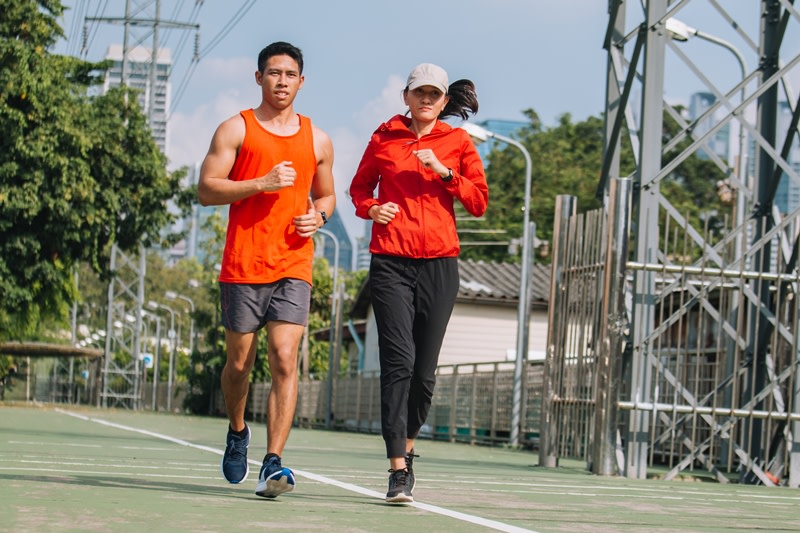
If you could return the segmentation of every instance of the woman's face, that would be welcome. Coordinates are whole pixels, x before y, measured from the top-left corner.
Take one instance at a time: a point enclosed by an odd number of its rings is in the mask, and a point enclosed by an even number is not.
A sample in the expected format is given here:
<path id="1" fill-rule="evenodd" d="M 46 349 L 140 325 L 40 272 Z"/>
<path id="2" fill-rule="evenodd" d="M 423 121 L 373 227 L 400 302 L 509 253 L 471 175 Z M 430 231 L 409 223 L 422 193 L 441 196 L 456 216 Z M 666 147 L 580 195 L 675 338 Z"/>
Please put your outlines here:
<path id="1" fill-rule="evenodd" d="M 418 121 L 425 122 L 429 122 L 435 120 L 443 110 L 449 98 L 442 91 L 435 87 L 426 85 L 410 90 L 404 92 L 404 102 L 409 108 L 412 118 Z"/>

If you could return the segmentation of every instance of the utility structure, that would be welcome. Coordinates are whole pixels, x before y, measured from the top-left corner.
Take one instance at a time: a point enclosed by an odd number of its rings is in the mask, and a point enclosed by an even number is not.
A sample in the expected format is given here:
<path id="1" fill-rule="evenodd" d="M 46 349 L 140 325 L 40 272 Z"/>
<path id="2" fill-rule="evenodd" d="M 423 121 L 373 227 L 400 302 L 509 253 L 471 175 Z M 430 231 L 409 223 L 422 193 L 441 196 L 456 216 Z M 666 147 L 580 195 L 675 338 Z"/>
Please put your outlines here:
<path id="1" fill-rule="evenodd" d="M 100 405 L 138 408 L 140 400 L 140 366 L 142 309 L 144 302 L 144 284 L 146 251 L 143 245 L 139 246 L 138 255 L 128 255 L 114 245 L 111 252 L 111 268 L 112 276 L 108 290 L 108 303 L 103 384 L 98 400 Z M 87 22 L 119 24 L 124 26 L 123 43 L 120 56 L 119 84 L 130 87 L 134 78 L 130 67 L 132 51 L 142 54 L 142 45 L 148 38 L 152 38 L 149 64 L 145 74 L 140 70 L 135 73 L 136 87 L 142 90 L 140 102 L 146 114 L 155 138 L 161 149 L 165 151 L 167 142 L 166 119 L 169 103 L 169 68 L 159 76 L 160 29 L 190 29 L 199 30 L 199 24 L 178 22 L 161 18 L 161 0 L 126 0 L 124 17 L 86 17 Z M 136 326 L 131 339 L 126 339 L 123 333 L 116 332 L 112 325 L 129 313 L 136 317 Z M 112 345 L 130 354 L 130 363 L 119 362 L 112 352 Z M 195 58 L 197 58 L 197 38 L 195 44 Z M 166 66 L 162 60 L 162 69 Z"/>
<path id="2" fill-rule="evenodd" d="M 122 48 L 110 46 L 108 58 L 119 62 L 118 66 L 114 67 L 109 71 L 106 86 L 110 84 L 119 84 L 140 90 L 140 104 L 146 114 L 155 139 L 162 151 L 166 151 L 167 139 L 167 118 L 170 106 L 170 80 L 172 65 L 169 50 L 160 46 L 160 30 L 164 29 L 199 30 L 199 24 L 165 19 L 161 18 L 161 0 L 126 0 L 124 17 L 86 17 L 86 22 L 100 22 L 123 25 L 124 29 Z M 195 32 L 194 62 L 199 58 L 199 35 Z M 150 37 L 152 42 L 149 52 L 143 45 Z"/>
<path id="3" fill-rule="evenodd" d="M 570 214 L 555 233 L 569 235 L 554 252 L 553 277 L 563 288 L 550 304 L 559 310 L 550 326 L 539 464 L 550 465 L 560 456 L 584 457 L 594 473 L 642 478 L 653 464 L 667 465 L 666 480 L 698 468 L 719 480 L 800 487 L 800 310 L 798 306 L 800 239 L 800 204 L 775 197 L 781 187 L 800 192 L 800 175 L 790 155 L 797 145 L 800 103 L 790 84 L 800 70 L 797 37 L 800 26 L 800 12 L 791 0 L 747 0 L 724 3 L 718 0 L 608 0 L 609 19 L 603 45 L 607 53 L 607 72 L 604 158 L 596 193 L 606 206 L 596 213 Z M 685 200 L 686 178 L 699 161 L 705 161 L 705 176 L 720 183 L 720 202 L 713 206 Z M 714 103 L 698 117 L 688 118 L 674 102 L 677 81 L 685 88 L 687 78 L 696 82 L 697 89 L 712 94 Z M 726 128 L 731 132 L 731 158 L 714 152 L 711 139 Z M 608 261 L 622 243 L 630 243 L 630 251 L 622 262 Z M 625 228 L 614 216 L 630 216 L 630 231 L 614 234 L 615 228 Z M 630 199 L 612 192 L 628 185 L 622 179 L 633 183 Z M 621 312 L 608 308 L 609 299 L 620 304 Z"/>

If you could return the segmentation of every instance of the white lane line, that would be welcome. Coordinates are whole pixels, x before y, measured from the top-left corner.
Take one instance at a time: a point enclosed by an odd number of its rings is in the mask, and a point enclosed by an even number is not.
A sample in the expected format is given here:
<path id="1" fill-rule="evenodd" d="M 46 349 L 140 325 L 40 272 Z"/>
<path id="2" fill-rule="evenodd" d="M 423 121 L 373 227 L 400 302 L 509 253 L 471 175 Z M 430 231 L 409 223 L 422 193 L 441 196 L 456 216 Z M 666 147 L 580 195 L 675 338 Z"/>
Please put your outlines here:
<path id="1" fill-rule="evenodd" d="M 430 512 L 504 532 L 511 533 L 538 533 L 534 531 L 473 515 L 419 502 L 415 502 L 408 505 Z M 57 408 L 54 411 L 70 416 L 114 428 L 138 433 L 193 448 L 198 449 L 222 456 L 225 451 L 205 446 L 196 444 L 180 439 L 138 428 L 123 425 L 96 418 L 94 418 Z M 353 484 L 343 482 L 324 476 L 301 470 L 293 470 L 296 474 L 308 479 L 333 486 L 363 495 L 383 500 L 385 495 L 376 491 Z M 260 467 L 261 463 L 254 460 L 248 460 L 249 463 Z"/>

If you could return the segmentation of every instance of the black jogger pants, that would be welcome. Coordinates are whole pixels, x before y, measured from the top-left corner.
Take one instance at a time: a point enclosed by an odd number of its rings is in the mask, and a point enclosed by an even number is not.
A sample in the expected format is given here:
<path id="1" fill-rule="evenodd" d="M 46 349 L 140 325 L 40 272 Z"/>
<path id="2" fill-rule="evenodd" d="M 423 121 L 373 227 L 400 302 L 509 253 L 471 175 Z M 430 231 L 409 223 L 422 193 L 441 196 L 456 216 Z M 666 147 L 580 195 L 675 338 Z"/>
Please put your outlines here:
<path id="1" fill-rule="evenodd" d="M 456 257 L 425 259 L 414 259 L 382 255 L 373 255 L 370 266 L 370 292 L 379 336 L 382 431 L 388 458 L 406 456 L 406 439 L 417 437 L 430 409 L 435 383 L 435 374 L 442 343 L 459 288 L 458 262 Z"/>

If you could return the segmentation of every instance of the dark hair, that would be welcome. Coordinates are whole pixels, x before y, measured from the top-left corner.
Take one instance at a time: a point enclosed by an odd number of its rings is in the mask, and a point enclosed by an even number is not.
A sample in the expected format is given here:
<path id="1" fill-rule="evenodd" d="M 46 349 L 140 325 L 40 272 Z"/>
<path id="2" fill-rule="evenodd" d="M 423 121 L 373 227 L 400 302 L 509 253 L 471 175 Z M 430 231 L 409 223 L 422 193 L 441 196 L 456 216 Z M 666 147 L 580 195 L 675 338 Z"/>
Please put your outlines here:
<path id="1" fill-rule="evenodd" d="M 465 120 L 467 119 L 469 114 L 476 114 L 479 106 L 474 83 L 467 79 L 460 79 L 449 85 L 448 92 L 449 100 L 445 107 L 438 118 L 441 119 L 451 116 L 458 116 Z"/>
<path id="2" fill-rule="evenodd" d="M 270 57 L 281 55 L 287 55 L 296 61 L 298 65 L 300 75 L 303 71 L 303 58 L 302 51 L 298 48 L 286 42 L 280 41 L 270 44 L 263 49 L 262 49 L 258 56 L 258 69 L 262 74 Z"/>

